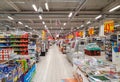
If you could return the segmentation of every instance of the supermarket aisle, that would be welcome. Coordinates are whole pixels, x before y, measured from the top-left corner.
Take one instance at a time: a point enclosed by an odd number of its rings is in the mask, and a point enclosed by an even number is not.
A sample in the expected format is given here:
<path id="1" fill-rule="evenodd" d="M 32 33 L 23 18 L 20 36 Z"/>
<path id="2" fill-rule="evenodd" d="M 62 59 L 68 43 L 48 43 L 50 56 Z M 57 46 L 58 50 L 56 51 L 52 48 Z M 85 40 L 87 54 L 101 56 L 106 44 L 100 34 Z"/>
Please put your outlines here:
<path id="1" fill-rule="evenodd" d="M 61 79 L 68 78 L 72 77 L 73 70 L 72 66 L 67 60 L 65 55 L 61 54 L 61 52 L 60 52 L 58 47 L 55 45 L 51 47 L 48 52 L 46 56 L 47 57 L 42 57 L 41 60 L 37 65 L 37 71 L 32 81 L 33 82 L 61 82 Z"/>

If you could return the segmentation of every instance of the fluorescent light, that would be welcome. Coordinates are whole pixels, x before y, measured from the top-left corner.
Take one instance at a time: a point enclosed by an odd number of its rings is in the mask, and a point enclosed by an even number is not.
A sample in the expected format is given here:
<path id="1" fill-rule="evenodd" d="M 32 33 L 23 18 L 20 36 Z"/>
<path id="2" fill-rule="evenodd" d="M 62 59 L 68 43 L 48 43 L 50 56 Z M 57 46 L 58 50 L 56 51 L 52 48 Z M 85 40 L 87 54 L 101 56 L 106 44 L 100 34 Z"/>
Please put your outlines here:
<path id="1" fill-rule="evenodd" d="M 46 29 L 48 30 L 47 26 Z"/>
<path id="2" fill-rule="evenodd" d="M 25 25 L 25 27 L 28 27 L 28 25 Z"/>
<path id="3" fill-rule="evenodd" d="M 44 25 L 45 23 L 43 20 L 42 24 Z"/>
<path id="4" fill-rule="evenodd" d="M 48 3 L 46 1 L 45 6 L 46 10 L 49 10 Z"/>
<path id="5" fill-rule="evenodd" d="M 16 2 L 8 2 L 11 3 L 15 3 L 24 4 L 25 2 L 18 1 Z"/>
<path id="6" fill-rule="evenodd" d="M 45 29 L 47 27 L 45 24 Z"/>
<path id="7" fill-rule="evenodd" d="M 71 17 L 73 13 L 71 11 L 68 16 L 70 18 Z"/>
<path id="8" fill-rule="evenodd" d="M 67 23 L 62 24 L 65 26 L 66 24 Z"/>
<path id="9" fill-rule="evenodd" d="M 22 25 L 23 25 L 23 23 L 19 21 L 18 23 Z"/>
<path id="10" fill-rule="evenodd" d="M 40 15 L 39 16 L 39 17 L 42 21 L 42 16 Z"/>
<path id="11" fill-rule="evenodd" d="M 79 27 L 76 28 L 79 29 Z"/>
<path id="12" fill-rule="evenodd" d="M 81 27 L 84 27 L 84 25 L 81 25 Z"/>
<path id="13" fill-rule="evenodd" d="M 37 8 L 35 4 L 32 5 L 32 6 L 35 11 L 37 12 Z"/>
<path id="14" fill-rule="evenodd" d="M 7 17 L 11 20 L 15 20 L 10 16 Z"/>
<path id="15" fill-rule="evenodd" d="M 89 21 L 85 24 L 90 24 L 92 22 Z"/>
<path id="16" fill-rule="evenodd" d="M 28 28 L 33 29 L 31 27 Z"/>
<path id="17" fill-rule="evenodd" d="M 46 25 L 45 24 L 45 29 L 48 29 Z"/>
<path id="18" fill-rule="evenodd" d="M 120 5 L 117 6 L 109 10 L 109 12 L 112 12 L 120 8 Z"/>
<path id="19" fill-rule="evenodd" d="M 120 24 L 116 24 L 118 25 L 115 25 L 115 27 L 119 27 L 120 25 Z"/>
<path id="20" fill-rule="evenodd" d="M 96 20 L 102 17 L 102 15 L 97 15 L 99 16 L 95 17 Z"/>
<path id="21" fill-rule="evenodd" d="M 9 25 L 5 25 L 7 27 L 11 27 Z"/>

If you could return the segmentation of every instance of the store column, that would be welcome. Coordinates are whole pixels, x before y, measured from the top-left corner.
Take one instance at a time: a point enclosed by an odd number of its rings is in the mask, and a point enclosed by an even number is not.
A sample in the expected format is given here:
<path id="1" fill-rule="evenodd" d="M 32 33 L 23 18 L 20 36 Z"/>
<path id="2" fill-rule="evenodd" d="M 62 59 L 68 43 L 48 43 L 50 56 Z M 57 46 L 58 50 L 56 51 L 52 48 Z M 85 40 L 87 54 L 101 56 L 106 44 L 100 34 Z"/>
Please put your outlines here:
<path id="1" fill-rule="evenodd" d="M 99 31 L 99 36 L 104 36 L 104 25 L 101 25 Z"/>
<path id="2" fill-rule="evenodd" d="M 83 38 L 85 38 L 86 32 L 87 31 L 83 30 Z"/>

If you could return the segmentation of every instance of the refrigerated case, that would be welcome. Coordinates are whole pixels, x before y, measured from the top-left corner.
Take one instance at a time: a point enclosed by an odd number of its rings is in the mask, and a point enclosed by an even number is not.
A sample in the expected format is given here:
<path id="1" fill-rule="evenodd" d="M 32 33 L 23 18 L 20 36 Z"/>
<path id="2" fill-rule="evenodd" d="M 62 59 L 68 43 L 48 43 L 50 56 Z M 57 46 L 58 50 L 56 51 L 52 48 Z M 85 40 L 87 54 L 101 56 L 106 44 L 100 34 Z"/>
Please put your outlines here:
<path id="1" fill-rule="evenodd" d="M 81 38 L 76 38 L 75 40 L 71 41 L 70 46 L 66 49 L 70 49 L 66 51 L 70 51 L 68 52 L 67 53 L 67 57 L 70 62 L 73 63 L 74 58 L 81 58 L 79 57 L 84 56 L 84 52 L 83 52 L 86 44 L 86 40 Z"/>

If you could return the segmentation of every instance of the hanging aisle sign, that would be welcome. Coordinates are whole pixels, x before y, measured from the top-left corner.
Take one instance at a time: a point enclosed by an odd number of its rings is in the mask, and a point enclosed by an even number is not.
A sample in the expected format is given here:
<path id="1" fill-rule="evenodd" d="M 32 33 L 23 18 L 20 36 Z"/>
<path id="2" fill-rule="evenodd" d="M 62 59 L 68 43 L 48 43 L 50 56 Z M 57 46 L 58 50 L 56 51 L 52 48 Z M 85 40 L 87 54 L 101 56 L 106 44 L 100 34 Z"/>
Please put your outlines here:
<path id="1" fill-rule="evenodd" d="M 70 39 L 74 38 L 73 34 L 69 34 L 68 37 L 68 39 Z"/>
<path id="2" fill-rule="evenodd" d="M 42 30 L 42 40 L 45 40 L 46 38 L 46 31 L 44 30 Z"/>
<path id="3" fill-rule="evenodd" d="M 94 27 L 90 27 L 88 30 L 88 34 L 91 36 L 92 35 L 94 35 Z"/>
<path id="4" fill-rule="evenodd" d="M 108 21 L 104 22 L 104 33 L 107 33 L 114 32 L 114 21 L 112 20 L 110 21 Z"/>
<path id="5" fill-rule="evenodd" d="M 85 32 L 81 31 L 79 33 L 80 38 L 81 37 L 83 37 L 83 33 Z"/>
<path id="6" fill-rule="evenodd" d="M 79 32 L 75 32 L 75 36 L 77 37 L 81 37 L 79 35 Z"/>

